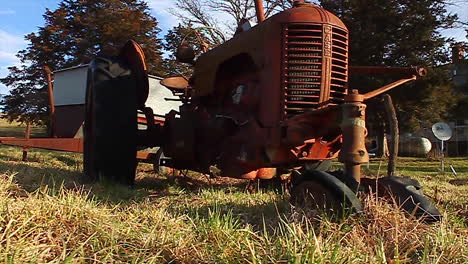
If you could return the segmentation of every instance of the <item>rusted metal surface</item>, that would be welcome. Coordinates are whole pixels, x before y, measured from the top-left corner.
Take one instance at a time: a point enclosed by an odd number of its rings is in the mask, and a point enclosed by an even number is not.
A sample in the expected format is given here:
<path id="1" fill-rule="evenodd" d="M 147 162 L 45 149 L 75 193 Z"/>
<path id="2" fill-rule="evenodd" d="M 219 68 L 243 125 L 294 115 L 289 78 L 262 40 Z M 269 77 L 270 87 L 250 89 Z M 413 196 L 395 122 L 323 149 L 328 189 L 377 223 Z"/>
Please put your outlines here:
<path id="1" fill-rule="evenodd" d="M 360 164 L 367 162 L 369 158 L 364 143 L 367 132 L 365 126 L 365 100 L 389 90 L 424 74 L 420 68 L 402 68 L 394 69 L 378 67 L 353 68 L 354 73 L 386 73 L 411 74 L 411 78 L 402 79 L 361 96 L 357 91 L 349 94 L 347 86 L 349 70 L 348 65 L 348 29 L 338 17 L 316 5 L 298 1 L 293 2 L 294 7 L 264 20 L 262 1 L 255 1 L 259 24 L 248 30 L 239 32 L 231 40 L 199 56 L 195 64 L 194 74 L 191 78 L 179 77 L 169 77 L 160 82 L 183 102 L 178 111 L 171 111 L 164 116 L 164 123 L 155 118 L 148 107 L 139 107 L 146 117 L 138 116 L 138 124 L 147 124 L 147 129 L 139 131 L 138 146 L 161 146 L 175 168 L 190 169 L 205 173 L 211 173 L 211 167 L 216 166 L 223 176 L 243 178 L 270 178 L 275 176 L 277 168 L 289 168 L 309 163 L 314 163 L 338 157 L 345 165 L 347 176 L 360 181 Z M 130 64 L 133 71 L 144 77 L 146 73 L 143 53 L 138 44 L 131 42 L 123 50 L 121 54 Z M 135 87 L 144 93 L 146 86 L 139 83 Z M 139 153 L 139 159 L 148 159 L 152 155 Z"/>
<path id="2" fill-rule="evenodd" d="M 146 152 L 142 151 L 138 151 L 137 154 L 137 159 L 142 160 L 152 160 L 152 158 L 154 158 L 155 153 Z"/>
<path id="3" fill-rule="evenodd" d="M 145 103 L 148 97 L 149 93 L 149 84 L 147 68 L 145 60 L 145 56 L 142 47 L 136 42 L 130 39 L 125 45 L 120 52 L 119 57 L 124 58 L 127 63 L 129 63 L 132 68 L 134 75 L 135 73 L 137 83 L 135 89 L 136 87 L 137 92 L 138 108 L 141 109 L 145 107 Z"/>
<path id="4" fill-rule="evenodd" d="M 197 59 L 193 81 L 193 93 L 179 113 L 166 115 L 164 147 L 166 154 L 172 158 L 175 166 L 181 168 L 185 167 L 209 173 L 209 167 L 215 163 L 225 176 L 246 178 L 259 177 L 258 170 L 269 167 L 292 166 L 303 162 L 327 160 L 337 156 L 341 147 L 340 124 L 342 108 L 337 105 L 343 103 L 346 93 L 348 53 L 348 29 L 335 15 L 315 5 L 297 1 L 294 8 L 280 13 L 260 23 L 249 30 L 240 32 L 231 40 L 203 54 Z M 168 82 L 176 79 L 169 79 L 162 83 L 169 87 L 184 88 L 185 83 L 172 85 Z"/>
<path id="5" fill-rule="evenodd" d="M 273 16 L 249 30 L 241 33 L 225 43 L 201 55 L 198 59 L 195 67 L 194 82 L 194 98 L 210 96 L 220 92 L 222 85 L 218 80 L 233 78 L 234 74 L 228 74 L 224 79 L 219 72 L 225 67 L 239 68 L 251 64 L 257 69 L 261 69 L 257 76 L 258 80 L 257 90 L 259 95 L 257 116 L 262 126 L 271 131 L 265 132 L 270 141 L 280 141 L 280 131 L 273 127 L 286 118 L 284 111 L 285 91 L 282 83 L 285 77 L 284 63 L 285 49 L 283 25 L 324 24 L 330 25 L 334 28 L 347 32 L 346 26 L 336 16 L 325 10 L 313 5 L 306 5 L 290 9 Z M 240 56 L 247 58 L 240 62 L 234 60 Z M 323 46 L 319 45 L 319 52 L 322 52 Z M 321 63 L 318 70 L 321 70 Z"/>
<path id="6" fill-rule="evenodd" d="M 175 55 L 176 57 L 179 62 L 192 64 L 194 63 L 195 53 L 194 49 L 190 46 L 184 43 L 182 43 L 178 48 Z"/>
<path id="7" fill-rule="evenodd" d="M 147 129 L 138 131 L 138 145 L 144 147 L 161 146 L 174 168 L 189 169 L 209 174 L 214 165 L 224 176 L 253 179 L 257 178 L 268 179 L 276 176 L 276 168 L 289 169 L 338 157 L 345 165 L 346 176 L 360 182 L 360 165 L 370 160 L 364 143 L 367 132 L 365 126 L 366 105 L 364 101 L 423 75 L 425 70 L 418 68 L 355 67 L 350 69 L 348 65 L 348 29 L 338 17 L 316 5 L 295 0 L 292 8 L 279 13 L 265 20 L 262 1 L 256 0 L 255 3 L 259 24 L 247 30 L 239 32 L 229 41 L 200 55 L 195 64 L 194 74 L 191 78 L 173 77 L 164 79 L 160 83 L 170 89 L 182 104 L 177 111 L 172 110 L 164 116 L 164 123 L 153 116 L 153 110 L 145 106 L 148 90 L 145 56 L 140 46 L 132 41 L 125 46 L 120 54 L 129 64 L 138 77 L 136 88 L 139 94 L 139 109 L 146 117 L 138 116 L 138 124 L 147 124 Z M 402 74 L 407 77 L 363 95 L 347 89 L 349 72 L 373 74 Z M 139 152 L 138 159 L 152 159 L 152 154 Z"/>
<path id="8" fill-rule="evenodd" d="M 0 144 L 5 145 L 26 147 L 35 148 L 40 148 L 44 149 L 64 151 L 71 152 L 83 152 L 83 140 L 80 138 L 32 138 L 28 139 L 24 138 L 0 137 Z"/>
<path id="9" fill-rule="evenodd" d="M 26 138 L 4 137 L 0 137 L 0 145 L 18 146 L 25 148 L 29 151 L 29 148 L 38 148 L 52 150 L 61 151 L 83 153 L 83 139 L 79 138 Z M 137 151 L 137 159 L 151 161 L 154 157 L 155 153 L 148 152 L 144 151 Z"/>
<path id="10" fill-rule="evenodd" d="M 257 171 L 257 173 L 256 178 L 263 179 L 271 179 L 275 177 L 276 176 L 277 170 L 276 168 L 262 168 Z"/>
<path id="11" fill-rule="evenodd" d="M 346 175 L 353 178 L 358 182 L 360 182 L 360 164 L 365 163 L 369 161 L 369 156 L 365 146 L 365 138 L 367 134 L 367 130 L 365 124 L 365 115 L 366 105 L 362 103 L 364 98 L 363 96 L 358 94 L 357 90 L 353 90 L 350 94 L 345 97 L 345 102 L 342 106 L 343 110 L 343 117 L 340 125 L 343 136 L 343 143 L 339 157 L 339 161 L 345 163 Z"/>
<path id="12" fill-rule="evenodd" d="M 259 23 L 264 21 L 265 19 L 264 9 L 263 4 L 263 0 L 254 0 L 256 12 L 257 20 Z"/>
<path id="13" fill-rule="evenodd" d="M 313 109 L 327 105 L 341 103 L 346 93 L 347 73 L 347 62 L 348 32 L 337 27 L 327 24 L 313 24 L 299 23 L 297 24 L 285 24 L 284 29 L 283 42 L 285 46 L 283 56 L 284 68 L 282 85 L 285 92 L 285 114 L 289 115 L 301 113 L 308 110 Z"/>
<path id="14" fill-rule="evenodd" d="M 373 91 L 367 93 L 363 95 L 365 100 L 367 100 L 374 97 L 386 92 L 396 87 L 409 82 L 413 81 L 417 79 L 417 77 L 418 76 L 414 75 L 412 77 L 399 80 L 384 86 Z"/>
<path id="15" fill-rule="evenodd" d="M 172 77 L 164 78 L 160 83 L 164 86 L 171 90 L 183 90 L 188 88 L 189 86 L 188 80 L 183 77 L 178 77 Z"/>
<path id="16" fill-rule="evenodd" d="M 420 66 L 408 67 L 395 67 L 373 66 L 350 66 L 349 69 L 349 73 L 352 74 L 382 74 L 401 75 L 405 75 L 410 76 L 415 75 L 419 77 L 424 77 L 427 73 L 427 72 L 425 68 Z"/>

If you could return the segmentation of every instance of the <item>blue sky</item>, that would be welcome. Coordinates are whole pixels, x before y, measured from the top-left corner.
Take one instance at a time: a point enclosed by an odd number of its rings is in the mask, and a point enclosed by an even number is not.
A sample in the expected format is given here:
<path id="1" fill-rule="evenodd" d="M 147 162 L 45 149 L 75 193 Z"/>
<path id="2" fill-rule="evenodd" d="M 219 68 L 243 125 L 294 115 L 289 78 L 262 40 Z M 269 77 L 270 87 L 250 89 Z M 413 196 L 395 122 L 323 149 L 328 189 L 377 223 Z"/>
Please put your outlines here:
<path id="1" fill-rule="evenodd" d="M 44 22 L 42 15 L 46 8 L 52 9 L 56 9 L 60 0 L 0 0 L 0 78 L 6 76 L 8 72 L 7 67 L 19 64 L 19 60 L 14 55 L 20 50 L 25 48 L 27 44 L 24 40 L 24 35 L 37 30 L 37 27 L 42 26 Z M 167 11 L 172 7 L 174 0 L 147 0 L 153 15 L 158 19 L 160 27 L 164 32 L 177 24 L 177 19 Z M 456 3 L 449 11 L 458 13 L 462 21 L 468 22 L 468 0 L 454 0 Z M 451 30 L 443 33 L 453 37 L 461 41 L 466 40 L 464 31 Z M 7 94 L 8 88 L 0 84 L 0 94 Z"/>

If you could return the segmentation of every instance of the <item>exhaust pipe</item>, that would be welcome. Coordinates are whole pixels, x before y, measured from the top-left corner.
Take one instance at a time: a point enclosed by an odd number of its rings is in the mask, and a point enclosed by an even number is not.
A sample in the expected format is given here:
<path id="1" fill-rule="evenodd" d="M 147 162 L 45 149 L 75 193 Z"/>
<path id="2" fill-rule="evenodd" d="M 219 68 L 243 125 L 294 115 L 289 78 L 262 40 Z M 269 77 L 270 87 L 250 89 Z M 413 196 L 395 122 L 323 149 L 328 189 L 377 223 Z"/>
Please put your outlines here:
<path id="1" fill-rule="evenodd" d="M 265 20 L 265 15 L 264 11 L 263 0 L 254 0 L 255 4 L 257 20 L 258 24 L 259 23 Z"/>

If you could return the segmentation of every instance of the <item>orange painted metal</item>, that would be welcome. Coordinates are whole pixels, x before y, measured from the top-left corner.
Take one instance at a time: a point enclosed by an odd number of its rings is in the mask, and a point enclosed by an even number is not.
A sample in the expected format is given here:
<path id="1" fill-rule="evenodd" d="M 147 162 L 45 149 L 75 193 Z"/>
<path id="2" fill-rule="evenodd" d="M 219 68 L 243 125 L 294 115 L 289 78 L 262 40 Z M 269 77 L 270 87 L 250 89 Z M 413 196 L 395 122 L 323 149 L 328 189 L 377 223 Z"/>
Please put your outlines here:
<path id="1" fill-rule="evenodd" d="M 257 172 L 259 171 L 255 170 L 251 170 L 253 171 L 250 171 L 239 176 L 239 178 L 246 179 L 255 179 L 257 176 Z"/>
<path id="2" fill-rule="evenodd" d="M 153 153 L 146 152 L 142 151 L 138 151 L 137 154 L 137 159 L 142 160 L 152 160 L 150 159 L 155 158 L 155 154 Z"/>
<path id="3" fill-rule="evenodd" d="M 256 178 L 261 179 L 265 179 L 263 180 L 270 179 L 271 179 L 275 177 L 277 172 L 277 169 L 275 168 L 262 168 L 257 171 L 257 173 Z"/>
<path id="4" fill-rule="evenodd" d="M 32 138 L 28 139 L 22 138 L 4 137 L 0 137 L 0 144 L 5 145 L 17 146 L 35 148 L 40 148 L 44 149 L 64 151 L 71 152 L 83 152 L 83 140 L 80 138 Z"/>
<path id="5" fill-rule="evenodd" d="M 137 123 L 142 124 L 147 124 L 147 121 L 146 117 L 140 116 L 138 116 L 137 119 Z M 164 124 L 164 120 L 160 119 L 155 119 L 155 124 L 159 124 L 162 125 Z"/>
<path id="6" fill-rule="evenodd" d="M 306 144 L 297 150 L 296 154 L 300 160 L 304 161 L 309 160 L 324 160 L 333 159 L 337 158 L 341 147 L 342 139 L 341 135 L 334 139 L 335 140 L 327 141 L 323 140 L 323 138 L 314 139 L 306 141 Z"/>
<path id="7" fill-rule="evenodd" d="M 0 137 L 0 145 L 18 146 L 25 148 L 38 148 L 51 150 L 71 152 L 82 153 L 83 151 L 83 138 L 26 138 L 4 137 Z M 137 159 L 142 160 L 151 160 L 155 158 L 154 153 L 147 152 L 143 151 L 137 151 Z"/>

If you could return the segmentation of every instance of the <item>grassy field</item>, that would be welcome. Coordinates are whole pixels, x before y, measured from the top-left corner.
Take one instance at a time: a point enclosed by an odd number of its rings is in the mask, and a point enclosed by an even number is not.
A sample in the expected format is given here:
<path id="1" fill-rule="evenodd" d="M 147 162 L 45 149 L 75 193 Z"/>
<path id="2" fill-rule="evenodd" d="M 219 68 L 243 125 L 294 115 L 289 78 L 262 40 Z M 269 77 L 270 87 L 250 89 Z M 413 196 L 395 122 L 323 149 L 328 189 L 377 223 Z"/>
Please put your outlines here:
<path id="1" fill-rule="evenodd" d="M 288 204 L 289 195 L 270 188 L 247 191 L 245 181 L 229 179 L 207 179 L 204 175 L 191 174 L 187 177 L 167 175 L 155 175 L 148 164 L 139 165 L 137 184 L 133 188 L 81 183 L 81 154 L 32 150 L 28 162 L 21 162 L 21 148 L 2 146 L 0 150 L 0 263 L 468 263 L 468 158 L 454 158 L 447 161 L 457 172 L 457 176 L 451 173 L 440 174 L 439 163 L 425 159 L 401 158 L 399 164 L 399 174 L 419 179 L 426 192 L 444 214 L 443 222 L 432 225 L 427 225 L 406 216 L 393 206 L 371 196 L 365 198 L 365 213 L 333 221 L 325 217 L 310 218 L 301 210 Z M 385 173 L 385 161 L 374 160 L 363 169 L 368 176 Z"/>
<path id="2" fill-rule="evenodd" d="M 0 136 L 3 137 L 24 137 L 25 135 L 25 125 L 17 123 L 17 122 L 10 123 L 5 120 L 6 119 L 1 118 L 2 116 L 0 115 Z M 31 129 L 31 137 L 45 137 L 46 135 L 46 129 L 42 127 L 34 127 L 34 125 Z"/>

